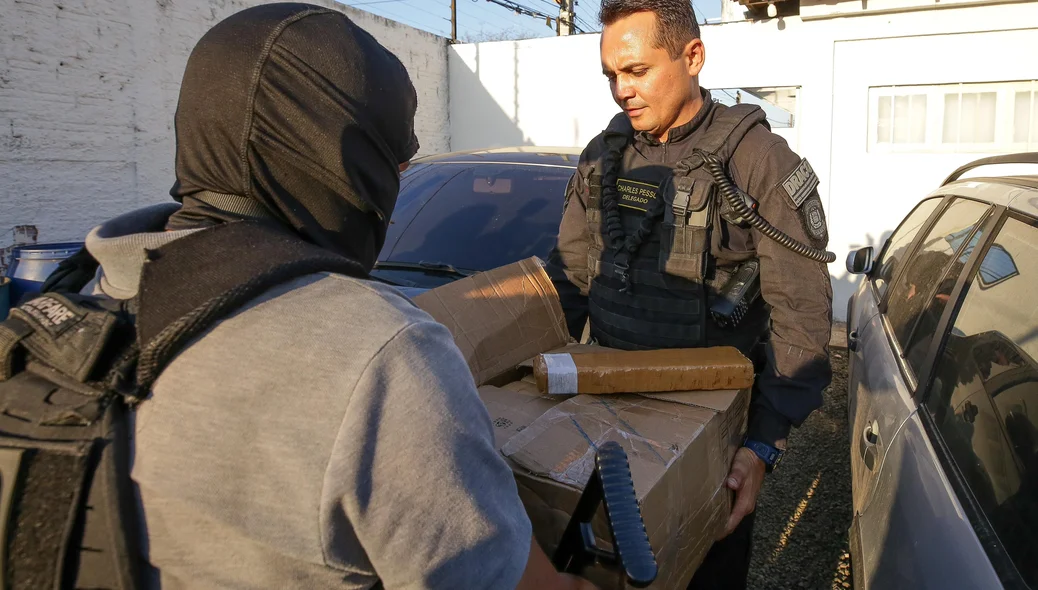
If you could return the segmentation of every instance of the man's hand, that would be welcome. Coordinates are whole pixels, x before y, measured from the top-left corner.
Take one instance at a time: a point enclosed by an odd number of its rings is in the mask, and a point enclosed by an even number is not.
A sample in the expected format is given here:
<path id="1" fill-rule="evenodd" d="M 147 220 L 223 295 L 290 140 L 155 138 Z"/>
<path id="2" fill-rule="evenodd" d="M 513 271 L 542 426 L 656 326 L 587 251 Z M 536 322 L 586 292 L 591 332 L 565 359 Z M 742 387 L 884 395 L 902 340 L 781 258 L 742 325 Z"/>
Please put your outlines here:
<path id="1" fill-rule="evenodd" d="M 744 447 L 737 450 L 728 478 L 725 483 L 728 488 L 736 492 L 736 497 L 732 512 L 728 520 L 724 531 L 720 538 L 726 537 L 732 533 L 745 516 L 753 512 L 765 475 L 766 467 L 763 461 L 750 449 Z"/>

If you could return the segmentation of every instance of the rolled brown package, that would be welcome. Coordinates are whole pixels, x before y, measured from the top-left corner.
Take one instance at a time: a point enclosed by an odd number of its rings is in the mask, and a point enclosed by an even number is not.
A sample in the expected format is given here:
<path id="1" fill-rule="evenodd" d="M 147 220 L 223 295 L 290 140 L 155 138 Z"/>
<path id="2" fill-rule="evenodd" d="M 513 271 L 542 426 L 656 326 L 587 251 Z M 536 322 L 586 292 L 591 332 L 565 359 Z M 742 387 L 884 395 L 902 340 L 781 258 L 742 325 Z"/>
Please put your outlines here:
<path id="1" fill-rule="evenodd" d="M 754 375 L 752 363 L 733 346 L 689 349 L 668 349 L 645 351 L 614 351 L 543 354 L 536 356 L 533 364 L 534 374 L 539 391 L 550 394 L 599 394 L 741 389 L 752 387 Z"/>

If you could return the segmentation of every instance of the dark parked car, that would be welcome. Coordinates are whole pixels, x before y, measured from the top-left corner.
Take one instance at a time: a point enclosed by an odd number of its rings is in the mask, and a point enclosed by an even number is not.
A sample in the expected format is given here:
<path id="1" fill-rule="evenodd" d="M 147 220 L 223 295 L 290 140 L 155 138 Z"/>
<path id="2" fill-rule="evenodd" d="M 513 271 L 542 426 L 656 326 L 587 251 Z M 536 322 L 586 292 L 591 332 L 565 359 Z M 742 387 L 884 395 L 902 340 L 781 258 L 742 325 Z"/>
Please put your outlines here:
<path id="1" fill-rule="evenodd" d="M 1038 163 L 1038 153 L 984 159 L 959 169 L 941 187 L 919 203 L 894 232 L 873 265 L 871 247 L 849 254 L 848 271 L 866 275 L 848 304 L 849 386 L 853 503 L 854 511 L 850 539 L 855 588 L 1038 588 L 1038 295 L 1038 176 L 959 177 L 970 169 L 994 163 Z"/>
<path id="2" fill-rule="evenodd" d="M 554 244 L 562 214 L 566 186 L 576 167 L 580 150 L 575 148 L 516 147 L 444 154 L 416 159 L 402 176 L 399 197 L 379 260 L 372 274 L 378 279 L 401 286 L 411 295 L 477 272 L 488 270 L 532 256 L 546 258 Z"/>

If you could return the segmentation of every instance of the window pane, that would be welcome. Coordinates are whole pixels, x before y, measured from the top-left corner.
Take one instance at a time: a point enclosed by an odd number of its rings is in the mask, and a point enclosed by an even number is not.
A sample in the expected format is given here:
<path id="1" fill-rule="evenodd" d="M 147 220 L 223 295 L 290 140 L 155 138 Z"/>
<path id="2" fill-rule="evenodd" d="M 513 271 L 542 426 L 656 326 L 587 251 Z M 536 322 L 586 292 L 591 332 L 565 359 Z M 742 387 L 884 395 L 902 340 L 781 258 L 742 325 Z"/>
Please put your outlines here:
<path id="1" fill-rule="evenodd" d="M 910 344 L 905 348 L 905 357 L 913 371 L 917 376 L 921 373 L 926 356 L 929 351 L 932 340 L 958 278 L 975 247 L 983 238 L 983 230 L 979 228 L 968 228 L 944 237 L 949 252 L 957 252 L 929 299 L 911 332 Z"/>
<path id="2" fill-rule="evenodd" d="M 936 369 L 935 379 L 926 403 L 959 469 L 1025 580 L 1033 586 L 1038 584 L 1038 361 L 1038 300 L 1033 295 L 1038 274 L 1038 229 L 1011 218 L 1004 226 L 983 260 L 981 271 L 970 286 Z"/>
<path id="3" fill-rule="evenodd" d="M 893 125 L 894 143 L 908 143 L 910 135 L 910 111 L 909 96 L 904 95 L 894 97 L 894 108 Z"/>
<path id="4" fill-rule="evenodd" d="M 1014 142 L 1021 143 L 1025 143 L 1029 141 L 1030 124 L 1032 97 L 1032 93 L 1029 91 L 1015 93 L 1014 116 Z"/>
<path id="5" fill-rule="evenodd" d="M 406 170 L 401 179 L 401 187 L 388 228 L 384 246 L 379 256 L 380 261 L 389 257 L 396 243 L 403 231 L 421 208 L 448 180 L 462 171 L 464 167 L 460 165 L 430 164 L 418 164 Z"/>
<path id="6" fill-rule="evenodd" d="M 535 255 L 545 260 L 555 242 L 560 222 L 566 186 L 573 172 L 573 168 L 498 164 L 480 164 L 466 168 L 447 182 L 413 219 L 403 232 L 390 258 L 398 262 L 445 262 L 460 268 L 483 271 Z"/>
<path id="7" fill-rule="evenodd" d="M 911 115 L 911 132 L 910 141 L 913 143 L 925 143 L 926 139 L 926 118 L 927 99 L 926 95 L 911 95 L 910 105 Z"/>
<path id="8" fill-rule="evenodd" d="M 891 143 L 892 117 L 891 107 L 892 99 L 890 96 L 883 96 L 878 98 L 877 135 L 877 143 Z"/>
<path id="9" fill-rule="evenodd" d="M 995 141 L 996 100 L 996 92 L 986 92 L 978 94 L 978 101 L 975 131 L 976 135 L 975 142 L 980 143 L 991 143 Z"/>
<path id="10" fill-rule="evenodd" d="M 889 239 L 888 244 L 872 275 L 878 294 L 879 299 L 882 299 L 900 264 L 912 242 L 922 227 L 941 201 L 940 197 L 922 201 L 908 216 L 899 228 Z"/>
<path id="11" fill-rule="evenodd" d="M 945 94 L 945 101 L 944 120 L 942 141 L 945 143 L 957 143 L 959 136 L 959 112 L 960 94 Z"/>
<path id="12" fill-rule="evenodd" d="M 974 143 L 976 135 L 975 131 L 977 119 L 977 94 L 974 93 L 962 94 L 960 106 L 961 111 L 959 123 L 960 127 L 959 143 Z"/>
<path id="13" fill-rule="evenodd" d="M 958 143 L 993 143 L 995 136 L 995 120 L 996 100 L 997 92 L 985 92 L 983 93 L 963 93 L 958 111 Z M 945 143 L 955 143 L 948 139 L 948 97 L 946 97 L 945 128 Z"/>
<path id="14" fill-rule="evenodd" d="M 955 255 L 956 236 L 968 235 L 989 206 L 974 201 L 957 200 L 942 214 L 913 257 L 908 260 L 904 273 L 894 286 L 887 304 L 887 315 L 897 341 L 904 351 L 908 351 L 908 337 L 938 285 L 938 281 L 949 267 Z"/>
<path id="15" fill-rule="evenodd" d="M 1031 97 L 1030 136 L 1029 144 L 1033 146 L 1038 143 L 1038 92 L 1033 92 Z"/>

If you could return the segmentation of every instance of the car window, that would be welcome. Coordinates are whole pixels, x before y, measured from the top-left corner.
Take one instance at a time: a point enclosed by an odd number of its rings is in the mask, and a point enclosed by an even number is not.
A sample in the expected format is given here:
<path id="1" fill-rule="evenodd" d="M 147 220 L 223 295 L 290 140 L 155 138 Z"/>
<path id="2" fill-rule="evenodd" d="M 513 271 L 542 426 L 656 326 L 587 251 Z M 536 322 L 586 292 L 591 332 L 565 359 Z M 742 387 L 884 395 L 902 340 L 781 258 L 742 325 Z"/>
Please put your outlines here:
<path id="1" fill-rule="evenodd" d="M 908 215 L 897 230 L 889 239 L 886 249 L 872 274 L 872 278 L 877 292 L 877 300 L 881 301 L 894 277 L 895 273 L 917 234 L 940 203 L 942 198 L 938 197 L 925 200 L 918 204 L 914 210 Z"/>
<path id="2" fill-rule="evenodd" d="M 933 384 L 925 403 L 960 472 L 1020 572 L 1032 587 L 1038 586 L 1038 361 L 1038 299 L 1034 295 L 1038 273 L 1038 227 L 1010 218 L 997 234 L 966 294 L 934 373 Z"/>
<path id="3" fill-rule="evenodd" d="M 923 244 L 915 260 L 908 263 L 905 281 L 912 281 L 916 275 L 921 283 L 926 281 L 928 260 L 936 264 L 946 257 L 950 259 L 939 280 L 925 298 L 919 300 L 923 307 L 915 321 L 914 329 L 910 324 L 912 320 L 909 315 L 903 333 L 912 333 L 903 349 L 906 360 L 916 376 L 920 375 L 937 328 L 958 279 L 977 244 L 981 242 L 985 234 L 980 223 L 953 233 L 945 235 L 943 240 L 934 240 L 934 244 L 929 244 L 929 239 Z M 964 212 L 961 208 L 976 209 L 976 203 L 962 201 L 953 204 L 934 228 L 936 233 L 949 214 L 961 213 L 968 218 L 973 214 Z M 906 314 L 912 314 L 912 309 L 910 305 L 904 309 Z M 980 204 L 979 209 L 983 211 L 987 207 Z M 913 262 L 919 261 L 918 268 Z M 958 206 L 959 211 L 953 211 Z"/>
<path id="4" fill-rule="evenodd" d="M 938 219 L 923 240 L 918 250 L 904 262 L 904 269 L 891 290 L 887 303 L 887 315 L 894 337 L 907 356 L 909 349 L 909 337 L 925 307 L 930 303 L 935 292 L 951 289 L 946 285 L 938 285 L 939 281 L 943 283 L 949 281 L 954 285 L 955 275 L 946 274 L 962 244 L 962 236 L 970 236 L 981 217 L 990 206 L 970 200 L 959 199 L 951 203 Z"/>
<path id="5" fill-rule="evenodd" d="M 566 185 L 573 173 L 573 168 L 529 165 L 497 164 L 480 164 L 468 167 L 449 180 L 417 214 L 404 231 L 387 259 L 396 262 L 438 262 L 450 264 L 459 269 L 486 270 L 532 256 L 546 257 L 555 243 L 561 217 Z"/>
<path id="6" fill-rule="evenodd" d="M 401 177 L 401 186 L 387 232 L 385 243 L 378 260 L 383 260 L 392 250 L 400 236 L 424 204 L 451 178 L 465 169 L 466 165 L 430 163 L 417 165 L 407 170 Z"/>

